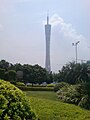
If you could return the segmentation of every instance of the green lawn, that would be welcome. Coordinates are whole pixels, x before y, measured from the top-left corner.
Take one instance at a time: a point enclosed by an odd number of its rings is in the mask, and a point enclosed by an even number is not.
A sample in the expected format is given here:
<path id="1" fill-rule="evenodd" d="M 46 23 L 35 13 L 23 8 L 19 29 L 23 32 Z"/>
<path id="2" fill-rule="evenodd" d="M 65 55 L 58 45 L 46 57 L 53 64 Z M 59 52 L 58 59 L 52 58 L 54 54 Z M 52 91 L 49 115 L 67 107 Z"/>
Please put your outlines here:
<path id="1" fill-rule="evenodd" d="M 27 96 L 29 96 L 31 101 L 31 105 L 33 109 L 36 113 L 38 116 L 40 120 L 90 120 L 90 111 L 84 110 L 77 106 L 71 104 L 63 103 L 57 100 L 56 97 L 56 93 L 52 92 L 47 92 L 43 91 L 45 92 L 41 91 L 40 92 L 38 91 L 30 91 L 26 92 Z"/>

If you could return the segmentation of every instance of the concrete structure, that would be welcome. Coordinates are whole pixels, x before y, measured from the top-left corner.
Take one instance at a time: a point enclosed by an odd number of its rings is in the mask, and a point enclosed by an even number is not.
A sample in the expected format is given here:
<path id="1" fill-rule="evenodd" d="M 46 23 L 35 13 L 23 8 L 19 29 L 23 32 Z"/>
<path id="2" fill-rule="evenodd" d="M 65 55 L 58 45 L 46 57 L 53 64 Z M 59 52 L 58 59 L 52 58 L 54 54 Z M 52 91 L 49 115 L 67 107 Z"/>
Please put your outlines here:
<path id="1" fill-rule="evenodd" d="M 50 72 L 51 71 L 50 58 L 50 41 L 51 29 L 51 25 L 49 23 L 49 16 L 47 16 L 47 24 L 45 26 L 45 31 L 46 45 L 46 57 L 45 66 L 46 70 Z"/>

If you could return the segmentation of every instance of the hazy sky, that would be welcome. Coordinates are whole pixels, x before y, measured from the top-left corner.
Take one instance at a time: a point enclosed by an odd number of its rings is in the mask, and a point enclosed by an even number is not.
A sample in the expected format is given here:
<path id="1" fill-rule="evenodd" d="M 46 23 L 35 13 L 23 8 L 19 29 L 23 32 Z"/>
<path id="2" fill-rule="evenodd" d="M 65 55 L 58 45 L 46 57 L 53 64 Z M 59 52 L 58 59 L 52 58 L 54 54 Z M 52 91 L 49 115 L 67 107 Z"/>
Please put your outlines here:
<path id="1" fill-rule="evenodd" d="M 51 39 L 51 65 L 52 71 L 57 71 L 60 69 L 62 65 L 64 65 L 70 61 L 76 60 L 75 59 L 75 47 L 71 45 L 73 44 L 71 43 L 79 41 L 81 42 L 78 45 L 78 62 L 80 62 L 80 60 L 90 60 L 90 12 L 89 14 L 90 8 L 90 0 L 0 0 L 0 60 L 4 59 L 12 63 L 18 63 L 25 64 L 23 63 L 34 64 L 38 64 L 44 67 L 45 65 L 45 50 L 46 46 L 45 45 L 45 34 L 44 25 L 46 20 L 47 12 L 49 9 L 50 22 L 52 26 Z"/>

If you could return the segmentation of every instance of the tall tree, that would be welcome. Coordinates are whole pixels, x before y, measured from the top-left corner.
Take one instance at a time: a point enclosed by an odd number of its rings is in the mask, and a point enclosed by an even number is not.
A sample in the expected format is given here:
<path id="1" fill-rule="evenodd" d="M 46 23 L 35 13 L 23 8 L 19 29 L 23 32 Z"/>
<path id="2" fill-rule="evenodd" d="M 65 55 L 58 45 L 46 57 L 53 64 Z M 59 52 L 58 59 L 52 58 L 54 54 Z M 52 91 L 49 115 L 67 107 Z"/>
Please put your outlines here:
<path id="1" fill-rule="evenodd" d="M 4 60 L 1 60 L 0 63 L 0 68 L 2 68 L 8 70 L 8 69 L 10 65 L 10 63 Z"/>
<path id="2" fill-rule="evenodd" d="M 89 79 L 90 81 L 90 65 L 89 65 L 85 63 L 81 64 L 79 63 L 75 64 L 73 61 L 72 63 L 66 64 L 66 65 L 62 67 L 61 71 L 57 74 L 61 75 L 59 76 L 60 78 L 61 79 L 65 82 L 72 84 L 74 84 L 80 82 L 90 82 Z"/>
<path id="3" fill-rule="evenodd" d="M 11 82 L 14 81 L 16 81 L 16 71 L 14 70 L 10 70 L 6 72 L 5 73 L 5 80 L 7 80 Z"/>

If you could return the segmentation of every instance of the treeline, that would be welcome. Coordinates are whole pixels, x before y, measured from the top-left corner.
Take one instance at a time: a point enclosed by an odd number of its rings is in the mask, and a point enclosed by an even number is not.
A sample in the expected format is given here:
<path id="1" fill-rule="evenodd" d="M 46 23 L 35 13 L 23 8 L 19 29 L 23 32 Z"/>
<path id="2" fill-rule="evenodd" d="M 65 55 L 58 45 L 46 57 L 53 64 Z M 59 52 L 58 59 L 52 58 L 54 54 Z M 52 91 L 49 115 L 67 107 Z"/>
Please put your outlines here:
<path id="1" fill-rule="evenodd" d="M 8 81 L 13 82 L 19 81 L 20 82 L 29 83 L 36 84 L 36 83 L 40 84 L 44 82 L 50 83 L 53 82 L 52 75 L 52 71 L 50 74 L 48 71 L 47 72 L 45 68 L 43 68 L 37 64 L 36 65 L 32 65 L 26 64 L 22 65 L 19 63 L 14 64 L 10 63 L 5 60 L 1 60 L 0 63 L 0 78 Z"/>
<path id="2" fill-rule="evenodd" d="M 11 82 L 16 82 L 16 81 L 20 82 L 24 82 L 25 84 L 28 83 L 37 84 L 35 83 L 42 84 L 44 82 L 49 83 L 47 84 L 54 82 L 66 82 L 70 84 L 75 84 L 85 82 L 90 82 L 90 64 L 84 63 L 80 64 L 80 63 L 75 64 L 75 62 L 71 62 L 63 66 L 61 70 L 60 69 L 58 73 L 54 73 L 50 72 L 50 73 L 44 68 L 43 68 L 37 64 L 35 65 L 23 64 L 23 65 L 19 63 L 14 64 L 10 63 L 5 60 L 1 60 L 0 63 L 0 78 Z"/>
<path id="3" fill-rule="evenodd" d="M 61 70 L 59 70 L 59 73 L 55 74 L 55 78 L 54 79 L 59 82 L 65 82 L 70 84 L 85 83 L 90 82 L 90 64 L 84 63 L 80 63 L 82 64 L 78 63 L 76 64 L 75 62 L 71 62 L 69 63 L 64 66 L 63 66 Z"/>

